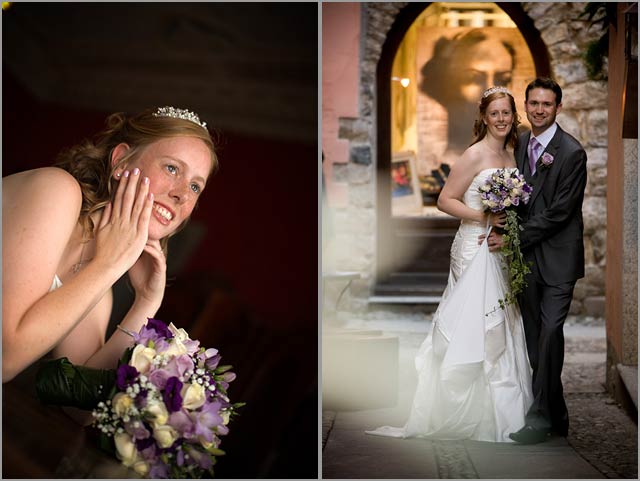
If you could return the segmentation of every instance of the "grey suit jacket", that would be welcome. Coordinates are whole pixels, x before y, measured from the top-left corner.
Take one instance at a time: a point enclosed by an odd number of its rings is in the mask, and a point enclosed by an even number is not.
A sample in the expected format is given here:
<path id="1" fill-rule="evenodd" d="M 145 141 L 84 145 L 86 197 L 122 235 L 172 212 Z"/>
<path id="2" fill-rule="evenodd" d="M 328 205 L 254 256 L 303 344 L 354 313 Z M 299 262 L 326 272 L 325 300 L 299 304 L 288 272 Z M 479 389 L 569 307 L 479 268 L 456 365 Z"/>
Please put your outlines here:
<path id="1" fill-rule="evenodd" d="M 543 282 L 549 285 L 556 285 L 577 280 L 584 276 L 584 255 L 582 205 L 587 179 L 586 154 L 580 143 L 573 137 L 559 127 L 545 150 L 553 159 L 552 165 L 544 165 L 541 160 L 543 153 L 537 161 L 536 173 L 533 177 L 525 176 L 526 180 L 534 185 L 529 204 L 521 205 L 518 212 L 522 219 L 523 229 L 520 233 L 521 247 L 525 260 L 535 262 Z M 525 163 L 529 162 L 527 148 L 531 133 L 527 131 L 520 136 L 519 146 L 515 153 L 516 161 L 520 172 L 525 172 Z"/>

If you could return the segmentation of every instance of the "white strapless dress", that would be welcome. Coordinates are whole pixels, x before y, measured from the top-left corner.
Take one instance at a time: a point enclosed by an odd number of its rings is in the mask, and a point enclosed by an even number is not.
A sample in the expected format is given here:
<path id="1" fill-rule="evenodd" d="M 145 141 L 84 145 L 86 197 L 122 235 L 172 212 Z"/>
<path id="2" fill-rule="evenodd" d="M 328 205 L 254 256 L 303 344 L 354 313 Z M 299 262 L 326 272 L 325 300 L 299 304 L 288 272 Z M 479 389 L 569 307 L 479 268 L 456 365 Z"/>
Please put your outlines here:
<path id="1" fill-rule="evenodd" d="M 418 377 L 418 383 L 409 418 L 404 427 L 382 427 L 366 433 L 376 435 L 398 437 L 425 437 L 444 440 L 467 439 L 496 442 L 512 442 L 508 435 L 524 426 L 526 413 L 533 400 L 531 388 L 531 373 L 521 315 L 517 305 L 512 305 L 503 310 L 498 307 L 498 299 L 503 299 L 508 288 L 503 254 L 490 252 L 486 242 L 478 246 L 478 236 L 487 232 L 486 227 L 474 222 L 462 221 L 451 248 L 450 275 L 441 302 L 435 313 L 431 332 L 420 347 L 415 360 Z M 463 197 L 463 203 L 475 209 L 483 209 L 478 188 L 495 169 L 488 169 L 480 172 L 474 179 Z"/>

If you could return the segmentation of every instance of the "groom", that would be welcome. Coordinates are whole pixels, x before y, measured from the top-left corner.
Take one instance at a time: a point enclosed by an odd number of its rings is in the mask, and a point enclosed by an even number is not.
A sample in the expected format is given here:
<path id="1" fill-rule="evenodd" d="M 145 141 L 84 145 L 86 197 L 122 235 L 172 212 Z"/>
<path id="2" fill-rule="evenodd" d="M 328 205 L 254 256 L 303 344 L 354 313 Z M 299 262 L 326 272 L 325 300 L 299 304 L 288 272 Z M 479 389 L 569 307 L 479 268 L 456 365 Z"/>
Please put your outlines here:
<path id="1" fill-rule="evenodd" d="M 568 430 L 568 414 L 563 395 L 561 376 L 564 354 L 563 324 L 568 314 L 576 281 L 584 275 L 584 260 L 582 203 L 587 179 L 586 154 L 580 143 L 557 125 L 556 118 L 562 107 L 562 89 L 553 79 L 537 78 L 527 86 L 525 96 L 525 111 L 532 130 L 521 134 L 515 156 L 518 168 L 533 189 L 529 203 L 518 208 L 523 229 L 520 233 L 521 249 L 526 261 L 531 262 L 531 273 L 526 277 L 527 285 L 519 298 L 530 361 L 533 371 L 533 403 L 525 417 L 525 427 L 508 436 L 519 443 L 530 444 L 545 441 L 552 433 L 566 437 Z M 499 249 L 502 243 L 501 236 L 492 234 L 488 239 L 490 250 Z"/>

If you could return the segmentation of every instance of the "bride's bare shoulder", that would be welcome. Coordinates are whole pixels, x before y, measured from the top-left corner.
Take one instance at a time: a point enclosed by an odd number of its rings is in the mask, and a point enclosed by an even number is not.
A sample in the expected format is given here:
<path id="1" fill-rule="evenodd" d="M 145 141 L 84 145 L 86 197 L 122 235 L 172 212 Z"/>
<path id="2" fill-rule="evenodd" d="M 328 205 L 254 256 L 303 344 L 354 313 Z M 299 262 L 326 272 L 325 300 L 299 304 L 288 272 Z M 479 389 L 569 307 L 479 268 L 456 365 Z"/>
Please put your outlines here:
<path id="1" fill-rule="evenodd" d="M 3 214 L 35 207 L 39 210 L 60 213 L 74 214 L 77 219 L 82 203 L 82 193 L 79 183 L 71 174 L 64 170 L 56 167 L 45 167 L 17 173 L 3 178 L 2 185 Z"/>
<path id="2" fill-rule="evenodd" d="M 45 167 L 25 171 L 10 175 L 2 179 L 3 197 L 5 193 L 9 193 L 20 196 L 31 195 L 36 191 L 55 192 L 71 197 L 81 196 L 81 191 L 79 183 L 69 172 L 57 167 Z"/>
<path id="3" fill-rule="evenodd" d="M 482 150 L 478 143 L 472 145 L 465 150 L 457 161 L 456 164 L 459 170 L 462 169 L 469 174 L 473 174 L 480 169 L 483 159 Z"/>

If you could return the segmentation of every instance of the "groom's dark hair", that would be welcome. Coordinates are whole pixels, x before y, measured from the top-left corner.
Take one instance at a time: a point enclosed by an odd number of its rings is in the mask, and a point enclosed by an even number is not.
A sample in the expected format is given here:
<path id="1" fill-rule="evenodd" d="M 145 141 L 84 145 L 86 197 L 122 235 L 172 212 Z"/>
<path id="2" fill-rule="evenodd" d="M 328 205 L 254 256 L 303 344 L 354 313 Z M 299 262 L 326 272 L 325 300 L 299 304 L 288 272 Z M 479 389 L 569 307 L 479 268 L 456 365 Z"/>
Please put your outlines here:
<path id="1" fill-rule="evenodd" d="M 555 93 L 556 99 L 556 106 L 560 104 L 562 100 L 562 92 L 561 88 L 556 81 L 550 78 L 546 77 L 539 77 L 534 80 L 527 85 L 525 92 L 525 101 L 528 101 L 528 95 L 530 90 L 537 88 L 541 88 L 551 90 Z"/>

